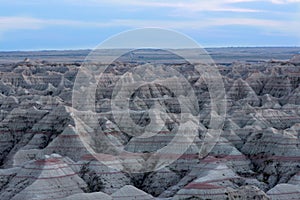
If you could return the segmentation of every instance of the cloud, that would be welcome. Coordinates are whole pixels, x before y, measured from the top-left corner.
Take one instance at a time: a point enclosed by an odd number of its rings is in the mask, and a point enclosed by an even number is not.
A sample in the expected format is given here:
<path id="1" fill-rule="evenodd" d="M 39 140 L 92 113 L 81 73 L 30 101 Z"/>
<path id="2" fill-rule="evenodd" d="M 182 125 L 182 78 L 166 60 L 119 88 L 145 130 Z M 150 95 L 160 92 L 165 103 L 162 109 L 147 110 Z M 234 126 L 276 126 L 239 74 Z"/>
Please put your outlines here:
<path id="1" fill-rule="evenodd" d="M 243 7 L 242 3 L 255 2 L 268 2 L 274 4 L 281 4 L 300 3 L 300 0 L 211 0 L 207 1 L 205 0 L 201 1 L 197 0 L 168 0 L 164 1 L 154 0 L 151 1 L 147 0 L 104 0 L 100 1 L 96 0 L 64 0 L 64 2 L 71 4 L 75 4 L 89 6 L 119 6 L 126 7 L 145 8 L 154 7 L 175 9 L 188 11 L 192 12 L 207 11 L 216 11 L 239 12 L 261 12 L 261 10 L 253 9 Z M 239 6 L 233 5 L 239 3 Z"/>
<path id="2" fill-rule="evenodd" d="M 264 27 L 262 28 L 277 29 L 283 25 L 288 26 L 285 21 L 265 20 L 261 19 L 243 18 L 214 18 L 216 19 L 198 20 L 183 20 L 179 21 L 169 20 L 135 20 L 131 19 L 123 20 L 115 20 L 114 23 L 125 26 L 134 28 L 138 27 L 142 27 L 146 24 L 151 27 L 157 27 L 175 29 L 180 29 L 184 30 L 191 29 L 203 29 L 213 27 L 219 27 L 237 25 L 241 26 Z"/>
<path id="3" fill-rule="evenodd" d="M 128 7 L 135 7 L 143 9 L 150 7 L 153 8 L 166 8 L 166 10 L 159 10 L 159 12 L 165 12 L 163 18 L 152 20 L 153 16 L 145 14 L 142 20 L 134 19 L 124 19 L 126 15 L 116 15 L 108 18 L 104 21 L 100 21 L 82 20 L 56 19 L 39 18 L 19 16 L 0 16 L 0 34 L 12 30 L 30 30 L 61 26 L 66 28 L 70 27 L 81 28 L 97 28 L 120 27 L 137 28 L 146 26 L 176 29 L 199 29 L 213 27 L 235 25 L 257 27 L 261 29 L 269 29 L 269 31 L 278 31 L 286 33 L 291 33 L 295 34 L 299 30 L 298 17 L 289 14 L 290 18 L 285 17 L 280 20 L 270 17 L 269 12 L 262 15 L 256 16 L 255 12 L 262 12 L 262 10 L 252 9 L 246 7 L 241 3 L 252 2 L 257 2 L 260 0 L 211 0 L 207 1 L 191 0 L 171 0 L 162 1 L 154 0 L 150 1 L 146 0 L 84 0 L 52 0 L 56 3 L 65 4 L 65 6 L 71 5 L 100 6 L 100 11 L 104 6 L 118 6 L 118 10 Z M 269 2 L 273 4 L 279 4 L 298 3 L 300 0 L 262 0 L 265 2 Z M 200 14 L 202 11 L 215 12 L 230 12 L 225 14 L 215 15 L 212 13 L 204 16 Z M 35 3 L 42 4 L 40 1 L 29 0 L 25 3 Z M 236 15 L 230 13 L 242 13 Z M 235 16 L 241 16 L 239 19 Z M 43 6 L 47 5 L 44 2 Z"/>
<path id="4" fill-rule="evenodd" d="M 261 19 L 247 18 L 237 18 L 231 17 L 215 18 L 211 18 L 204 20 L 171 20 L 173 19 L 165 20 L 148 20 L 126 19 L 114 19 L 109 21 L 101 22 L 97 22 L 74 20 L 54 19 L 56 20 L 48 19 L 43 19 L 28 17 L 0 17 L 0 32 L 4 32 L 12 30 L 21 30 L 40 29 L 49 27 L 53 26 L 55 27 L 59 26 L 81 28 L 100 28 L 117 27 L 140 28 L 145 26 L 145 24 L 150 27 L 157 27 L 175 29 L 199 29 L 212 27 L 225 26 L 236 25 L 257 27 L 261 27 L 265 29 L 286 31 L 287 32 L 291 32 L 295 29 L 299 30 L 297 25 L 298 21 L 285 21 Z"/>
<path id="5" fill-rule="evenodd" d="M 147 8 L 152 7 L 173 9 L 182 10 L 193 12 L 204 11 L 214 11 L 237 12 L 260 12 L 260 10 L 250 9 L 231 6 L 230 4 L 234 3 L 245 2 L 256 1 L 254 0 L 211 0 L 207 1 L 191 0 L 181 1 L 183 0 L 162 1 L 154 0 L 150 1 L 146 0 L 104 0 L 100 1 L 94 0 L 88 0 L 84 1 L 80 0 L 64 0 L 64 2 L 71 5 L 96 6 L 115 6 L 120 7 L 120 6 L 124 7 Z"/>
<path id="6" fill-rule="evenodd" d="M 4 6 L 13 10 L 5 15 L 11 13 L 16 16 L 0 16 L 0 39 L 4 40 L 8 38 L 8 32 L 13 30 L 18 32 L 12 36 L 17 37 L 27 30 L 37 30 L 43 29 L 51 32 L 57 29 L 67 32 L 74 29 L 80 30 L 80 35 L 84 33 L 85 29 L 101 31 L 104 33 L 111 33 L 113 29 L 140 28 L 145 26 L 167 28 L 186 32 L 190 31 L 197 34 L 207 30 L 221 30 L 228 35 L 240 33 L 246 35 L 248 30 L 257 30 L 252 37 L 255 38 L 261 37 L 264 33 L 280 35 L 295 36 L 299 37 L 300 28 L 300 12 L 294 11 L 300 0 L 192 0 L 166 0 L 164 1 L 156 0 L 53 0 L 48 2 L 33 0 L 19 2 L 15 1 L 7 1 Z M 58 9 L 53 18 L 53 11 L 50 9 L 46 11 L 47 7 L 52 8 L 66 8 L 66 12 L 62 9 Z M 23 10 L 23 6 L 29 16 L 20 16 L 18 10 Z M 39 35 L 39 31 L 30 33 Z M 285 4 L 284 9 L 281 9 L 281 4 Z M 103 19 L 98 21 L 94 19 Z M 45 11 L 43 14 L 41 10 Z"/>
<path id="7" fill-rule="evenodd" d="M 203 1 L 195 0 L 166 0 L 164 1 L 158 0 L 100 0 L 53 0 L 49 3 L 63 6 L 72 6 L 103 7 L 128 8 L 142 9 L 147 8 L 166 8 L 170 9 L 183 10 L 193 12 L 207 11 L 238 12 L 260 12 L 263 10 L 253 9 L 248 8 L 242 3 L 255 2 L 268 2 L 274 4 L 283 4 L 300 3 L 300 0 L 201 0 Z M 31 0 L 26 1 L 17 3 L 19 4 L 30 5 L 42 5 L 47 6 L 48 3 L 41 1 Z M 16 4 L 14 1 L 6 3 L 12 5 Z"/>
<path id="8" fill-rule="evenodd" d="M 300 3 L 300 0 L 270 0 L 272 3 L 277 4 L 285 4 L 296 3 Z"/>
<path id="9" fill-rule="evenodd" d="M 42 21 L 38 19 L 27 17 L 0 17 L 0 31 L 14 30 L 21 29 L 38 29 L 41 27 L 42 23 Z"/>
<path id="10" fill-rule="evenodd" d="M 29 17 L 25 17 L 11 16 L 9 17 L 0 17 L 0 32 L 10 31 L 11 30 L 29 30 L 40 29 L 51 26 L 59 26 L 78 27 L 103 27 L 112 26 L 112 22 L 94 22 L 75 20 L 54 19 L 44 19 Z"/>

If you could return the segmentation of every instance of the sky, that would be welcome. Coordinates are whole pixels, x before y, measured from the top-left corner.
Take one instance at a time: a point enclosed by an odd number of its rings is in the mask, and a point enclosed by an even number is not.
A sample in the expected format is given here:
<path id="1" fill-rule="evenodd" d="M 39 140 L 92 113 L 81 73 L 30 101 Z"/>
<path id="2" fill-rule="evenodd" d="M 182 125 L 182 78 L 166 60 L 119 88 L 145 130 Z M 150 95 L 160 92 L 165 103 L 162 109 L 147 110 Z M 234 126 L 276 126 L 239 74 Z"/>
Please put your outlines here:
<path id="1" fill-rule="evenodd" d="M 283 46 L 300 46 L 300 0 L 184 0 L 166 0 L 162 1 L 154 0 L 51 0 L 47 1 L 39 0 L 0 0 L 0 51 L 33 50 L 89 49 L 93 48 L 106 39 L 121 32 L 137 28 L 152 27 L 165 28 L 178 31 L 196 40 L 201 46 L 206 47 Z"/>

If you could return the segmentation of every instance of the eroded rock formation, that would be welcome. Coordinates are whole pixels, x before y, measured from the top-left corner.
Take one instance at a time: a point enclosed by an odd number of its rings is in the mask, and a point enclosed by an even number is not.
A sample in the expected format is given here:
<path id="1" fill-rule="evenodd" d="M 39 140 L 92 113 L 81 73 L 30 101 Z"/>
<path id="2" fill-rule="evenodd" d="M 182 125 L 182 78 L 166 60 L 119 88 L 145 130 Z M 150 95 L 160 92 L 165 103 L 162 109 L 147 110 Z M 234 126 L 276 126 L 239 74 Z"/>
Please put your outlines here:
<path id="1" fill-rule="evenodd" d="M 29 61 L 1 66 L 0 81 L 0 200 L 6 200 L 81 199 L 229 199 L 299 199 L 300 193 L 300 139 L 300 79 L 299 56 L 295 56 L 290 62 L 269 62 L 245 63 L 235 62 L 228 66 L 218 65 L 219 70 L 223 77 L 227 98 L 227 116 L 218 142 L 206 157 L 199 159 L 199 149 L 211 118 L 211 108 L 209 92 L 205 82 L 192 66 L 166 65 L 160 69 L 159 73 L 166 76 L 169 81 L 174 81 L 172 77 L 167 77 L 169 67 L 177 69 L 186 77 L 196 93 L 199 107 L 195 108 L 195 102 L 185 102 L 186 109 L 196 113 L 199 109 L 199 119 L 197 135 L 192 144 L 175 162 L 157 171 L 134 174 L 120 171 L 95 158 L 82 140 L 78 131 L 74 112 L 79 112 L 72 108 L 72 89 L 80 64 L 76 63 L 63 64 Z M 99 124 L 99 133 L 105 136 L 106 140 L 99 142 L 103 155 L 109 151 L 108 142 L 125 151 L 146 154 L 142 159 L 148 159 L 147 155 L 164 147 L 174 138 L 179 125 L 178 120 L 181 113 L 181 106 L 177 98 L 168 88 L 157 85 L 146 85 L 137 89 L 131 97 L 129 107 L 131 120 L 139 126 L 146 127 L 151 121 L 151 117 L 164 109 L 156 125 L 163 127 L 155 137 L 139 138 L 126 134 L 126 127 L 120 128 L 113 116 L 111 100 L 116 83 L 123 72 L 137 65 L 118 62 L 107 71 L 99 82 L 96 94 L 95 109 Z M 177 94 L 189 96 L 189 88 L 182 84 Z M 155 68 L 141 70 L 139 74 L 155 75 Z M 89 129 L 89 124 L 81 120 L 83 129 Z M 113 159 L 111 165 L 117 164 Z M 156 108 L 149 112 L 149 108 Z M 87 71 L 86 77 L 90 77 Z"/>

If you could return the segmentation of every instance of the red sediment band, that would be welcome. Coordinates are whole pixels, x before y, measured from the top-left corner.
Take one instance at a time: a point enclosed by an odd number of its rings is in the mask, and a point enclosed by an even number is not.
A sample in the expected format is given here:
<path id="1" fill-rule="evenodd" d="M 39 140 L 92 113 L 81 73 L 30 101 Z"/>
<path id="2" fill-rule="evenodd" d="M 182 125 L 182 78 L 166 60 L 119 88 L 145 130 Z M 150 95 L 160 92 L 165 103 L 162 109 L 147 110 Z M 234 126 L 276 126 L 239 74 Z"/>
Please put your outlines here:
<path id="1" fill-rule="evenodd" d="M 61 159 L 62 158 L 48 158 L 46 159 L 40 160 L 36 160 L 34 163 L 37 165 L 51 165 L 64 164 Z"/>
<path id="2" fill-rule="evenodd" d="M 201 189 L 205 190 L 214 189 L 220 189 L 225 187 L 223 187 L 207 183 L 191 183 L 189 184 L 183 188 L 186 189 Z"/>

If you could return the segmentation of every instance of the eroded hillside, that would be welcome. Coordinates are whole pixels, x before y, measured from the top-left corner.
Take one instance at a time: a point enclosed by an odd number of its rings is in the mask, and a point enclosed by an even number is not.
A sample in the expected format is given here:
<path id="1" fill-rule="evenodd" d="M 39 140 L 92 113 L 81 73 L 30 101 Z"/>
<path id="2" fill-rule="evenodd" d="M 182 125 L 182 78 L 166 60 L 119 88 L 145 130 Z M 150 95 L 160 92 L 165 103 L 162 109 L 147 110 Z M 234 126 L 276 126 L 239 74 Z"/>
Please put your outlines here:
<path id="1" fill-rule="evenodd" d="M 212 116 L 209 92 L 206 83 L 192 66 L 182 64 L 164 64 L 159 73 L 164 74 L 171 67 L 179 71 L 191 85 L 196 94 L 200 117 L 197 136 L 185 153 L 173 163 L 157 171 L 142 173 L 127 173 L 109 167 L 99 159 L 95 159 L 83 143 L 76 127 L 72 97 L 73 85 L 81 63 L 63 63 L 32 61 L 28 60 L 23 62 L 2 64 L 0 68 L 0 167 L 0 200 L 55 199 L 155 199 L 299 199 L 300 193 L 300 71 L 299 58 L 295 57 L 289 61 L 236 62 L 227 65 L 218 64 L 218 70 L 222 76 L 227 98 L 227 112 L 225 122 L 218 142 L 207 156 L 200 158 L 198 154 L 203 134 L 207 129 Z M 175 115 L 181 113 L 180 103 L 171 91 L 159 85 L 146 85 L 136 90 L 132 97 L 130 107 L 132 120 L 140 126 L 148 126 L 151 113 L 144 111 L 152 107 L 160 110 L 163 105 L 166 109 L 166 122 L 163 129 L 156 136 L 148 138 L 136 138 L 128 135 L 118 128 L 113 117 L 110 99 L 119 76 L 137 64 L 117 62 L 108 69 L 98 84 L 95 105 L 99 123 L 99 131 L 108 137 L 109 141 L 127 151 L 143 153 L 153 152 L 167 145 L 172 139 L 178 126 Z M 187 108 L 192 109 L 195 102 L 186 102 Z M 150 67 L 146 73 L 157 73 L 156 69 Z M 100 144 L 105 154 L 105 140 Z M 186 87 L 178 88 L 184 93 Z M 81 125 L 87 129 L 88 124 Z"/>

